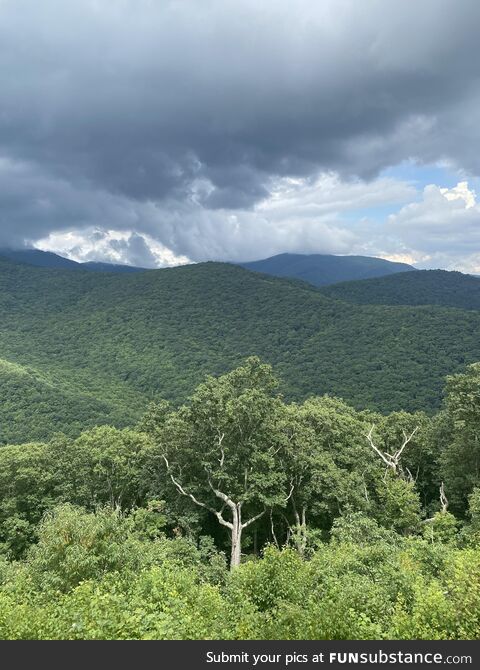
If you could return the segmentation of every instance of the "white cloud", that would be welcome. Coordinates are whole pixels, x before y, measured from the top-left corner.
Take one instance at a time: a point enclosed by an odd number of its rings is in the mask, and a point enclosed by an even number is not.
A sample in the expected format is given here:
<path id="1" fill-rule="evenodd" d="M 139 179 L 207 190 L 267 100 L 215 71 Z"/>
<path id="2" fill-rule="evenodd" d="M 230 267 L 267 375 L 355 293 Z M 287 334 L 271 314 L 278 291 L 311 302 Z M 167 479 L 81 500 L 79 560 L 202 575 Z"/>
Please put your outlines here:
<path id="1" fill-rule="evenodd" d="M 451 189 L 445 188 L 440 188 L 440 192 L 446 199 L 450 201 L 455 200 L 463 200 L 465 204 L 466 209 L 468 209 L 475 206 L 476 202 L 476 194 L 474 190 L 469 189 L 468 182 L 464 181 L 465 182 L 459 182 L 456 186 Z"/>
<path id="2" fill-rule="evenodd" d="M 475 250 L 480 249 L 480 206 L 477 202 L 474 190 L 469 187 L 467 182 L 459 182 L 456 186 L 450 189 L 431 184 L 424 188 L 421 201 L 411 203 L 401 208 L 399 212 L 388 217 L 386 232 L 399 241 L 417 261 L 420 267 L 443 267 L 449 269 L 461 269 L 467 272 L 477 271 L 480 254 Z"/>
<path id="3" fill-rule="evenodd" d="M 342 181 L 336 173 L 331 172 L 320 174 L 315 180 L 284 178 L 273 183 L 270 197 L 257 205 L 256 210 L 272 217 L 281 219 L 301 216 L 310 218 L 318 216 L 333 215 L 353 210 L 403 203 L 416 196 L 416 190 L 405 181 L 401 181 L 390 178 L 380 178 L 370 182 L 358 180 Z"/>
<path id="4" fill-rule="evenodd" d="M 428 259 L 428 256 L 421 257 L 414 252 L 406 253 L 392 253 L 384 252 L 379 255 L 385 259 L 393 262 L 402 263 L 413 265 L 417 264 L 422 261 Z"/>
<path id="5" fill-rule="evenodd" d="M 83 231 L 71 231 L 60 233 L 52 233 L 47 237 L 36 242 L 35 247 L 42 250 L 56 252 L 78 262 L 95 261 L 131 265 L 150 268 L 177 266 L 191 262 L 186 256 L 176 255 L 170 250 L 149 236 L 123 231 L 113 230 L 103 231 L 90 229 Z"/>

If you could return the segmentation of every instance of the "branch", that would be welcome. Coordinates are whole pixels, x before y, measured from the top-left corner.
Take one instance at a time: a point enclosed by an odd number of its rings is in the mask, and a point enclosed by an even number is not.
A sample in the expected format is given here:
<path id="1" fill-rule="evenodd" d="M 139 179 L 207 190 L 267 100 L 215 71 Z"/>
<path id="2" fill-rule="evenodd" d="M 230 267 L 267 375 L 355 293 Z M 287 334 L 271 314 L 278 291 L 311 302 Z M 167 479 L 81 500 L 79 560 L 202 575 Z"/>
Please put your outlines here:
<path id="1" fill-rule="evenodd" d="M 413 476 L 409 468 L 407 467 L 405 468 L 407 475 L 407 482 L 414 484 L 416 483 L 416 479 Z"/>
<path id="2" fill-rule="evenodd" d="M 271 533 L 277 549 L 280 549 L 280 547 L 275 533 L 273 521 L 273 514 L 271 509 L 270 511 Z"/>
<path id="3" fill-rule="evenodd" d="M 225 453 L 222 447 L 221 449 L 220 447 L 221 451 L 221 458 L 219 460 L 220 468 L 222 468 L 224 464 L 225 457 Z"/>
<path id="4" fill-rule="evenodd" d="M 396 475 L 399 469 L 400 475 L 403 476 L 402 469 L 400 465 L 400 458 L 405 448 L 413 438 L 418 429 L 418 425 L 409 436 L 403 429 L 404 440 L 399 450 L 392 454 L 387 453 L 389 452 L 383 452 L 375 446 L 372 435 L 375 426 L 373 425 L 366 437 L 372 447 L 375 451 L 382 459 L 387 466 L 391 468 Z M 414 481 L 410 471 L 407 470 L 408 474 L 412 481 Z"/>
<path id="5" fill-rule="evenodd" d="M 368 493 L 368 489 L 365 480 L 364 473 L 362 473 L 362 479 L 364 491 L 364 495 L 367 502 L 368 503 L 370 502 Z"/>
<path id="6" fill-rule="evenodd" d="M 404 441 L 401 447 L 393 456 L 394 460 L 398 463 L 398 461 L 404 449 L 414 436 L 418 429 L 418 425 L 408 437 L 404 429 L 403 431 L 404 439 Z"/>
<path id="7" fill-rule="evenodd" d="M 219 490 L 214 487 L 212 483 L 208 471 L 207 474 L 207 480 L 210 487 L 212 491 L 215 495 L 217 497 L 221 500 L 234 511 L 236 508 L 235 503 L 225 494 Z"/>
<path id="8" fill-rule="evenodd" d="M 288 495 L 284 500 L 284 501 L 286 504 L 291 497 L 293 493 L 295 486 L 293 482 L 291 482 L 291 487 L 290 491 Z"/>
<path id="9" fill-rule="evenodd" d="M 266 508 L 264 508 L 264 510 L 260 513 L 250 519 L 246 522 L 242 524 L 241 523 L 242 530 L 250 525 L 256 521 L 264 515 L 266 511 Z"/>
<path id="10" fill-rule="evenodd" d="M 163 457 L 167 467 L 167 470 L 170 476 L 172 482 L 180 493 L 186 497 L 190 498 L 196 505 L 201 507 L 209 511 L 214 514 L 217 518 L 220 524 L 225 526 L 233 530 L 233 524 L 225 520 L 222 515 L 221 511 L 219 512 L 213 508 L 200 501 L 192 494 L 186 491 L 178 481 L 174 477 L 170 469 L 169 463 L 164 454 Z"/>
<path id="11" fill-rule="evenodd" d="M 391 457 L 387 458 L 374 444 L 372 436 L 375 425 L 372 425 L 372 427 L 369 432 L 366 436 L 371 446 L 386 464 L 386 465 L 390 467 L 394 467 L 394 465 L 391 459 Z M 388 453 L 387 456 L 389 456 Z"/>
<path id="12" fill-rule="evenodd" d="M 224 464 L 225 457 L 225 453 L 223 448 L 222 445 L 223 440 L 225 436 L 225 433 L 220 434 L 219 432 L 218 439 L 218 445 L 220 449 L 221 453 L 221 457 L 219 460 L 220 468 L 222 468 Z"/>

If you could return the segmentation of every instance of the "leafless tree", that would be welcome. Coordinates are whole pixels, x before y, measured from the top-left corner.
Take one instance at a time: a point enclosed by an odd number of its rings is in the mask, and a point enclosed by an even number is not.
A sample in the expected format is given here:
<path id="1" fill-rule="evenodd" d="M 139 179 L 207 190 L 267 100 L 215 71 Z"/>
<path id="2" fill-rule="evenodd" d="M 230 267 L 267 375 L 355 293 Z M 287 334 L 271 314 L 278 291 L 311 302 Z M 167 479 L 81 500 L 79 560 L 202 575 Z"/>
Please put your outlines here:
<path id="1" fill-rule="evenodd" d="M 400 461 L 402 455 L 406 447 L 410 442 L 418 430 L 418 426 L 408 435 L 404 429 L 403 432 L 403 441 L 399 449 L 392 454 L 382 451 L 374 444 L 373 437 L 373 433 L 375 426 L 373 424 L 369 432 L 366 436 L 369 443 L 372 448 L 380 457 L 387 466 L 386 473 L 390 469 L 394 475 L 399 476 L 408 481 L 414 481 L 414 478 L 408 468 L 403 468 Z"/>
<path id="2" fill-rule="evenodd" d="M 448 508 L 449 502 L 446 496 L 444 488 L 444 484 L 445 483 L 441 482 L 440 489 L 440 495 L 441 513 L 444 514 L 447 512 Z"/>

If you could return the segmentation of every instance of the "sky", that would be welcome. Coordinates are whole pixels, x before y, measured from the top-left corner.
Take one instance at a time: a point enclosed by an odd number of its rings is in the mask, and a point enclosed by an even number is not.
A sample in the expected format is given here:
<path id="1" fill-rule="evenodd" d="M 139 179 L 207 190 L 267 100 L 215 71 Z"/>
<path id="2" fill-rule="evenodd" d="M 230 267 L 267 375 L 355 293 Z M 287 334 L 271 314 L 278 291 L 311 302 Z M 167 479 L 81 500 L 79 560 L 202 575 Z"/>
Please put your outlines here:
<path id="1" fill-rule="evenodd" d="M 0 0 L 0 246 L 48 249 L 80 261 L 95 260 L 158 267 L 208 260 L 248 261 L 284 252 L 370 255 L 412 263 L 421 268 L 441 268 L 480 273 L 480 2 L 476 0 L 296 0 L 74 0 Z"/>

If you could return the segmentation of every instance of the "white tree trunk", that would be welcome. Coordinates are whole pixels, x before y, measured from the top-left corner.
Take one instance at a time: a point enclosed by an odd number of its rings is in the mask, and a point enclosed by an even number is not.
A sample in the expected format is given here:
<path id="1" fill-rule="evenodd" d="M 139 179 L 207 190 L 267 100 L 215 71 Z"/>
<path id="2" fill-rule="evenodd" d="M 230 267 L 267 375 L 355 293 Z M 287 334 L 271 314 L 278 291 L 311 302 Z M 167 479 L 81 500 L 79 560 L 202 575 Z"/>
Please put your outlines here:
<path id="1" fill-rule="evenodd" d="M 241 504 L 236 504 L 233 513 L 233 519 L 231 533 L 231 554 L 230 569 L 232 570 L 240 565 L 241 559 L 241 541 L 243 528 L 241 520 Z"/>
<path id="2" fill-rule="evenodd" d="M 208 482 L 212 491 L 224 504 L 230 508 L 232 515 L 232 522 L 225 520 L 222 514 L 223 509 L 219 511 L 200 501 L 191 493 L 187 492 L 180 483 L 176 480 L 171 471 L 169 463 L 165 455 L 162 455 L 171 479 L 178 491 L 183 495 L 191 499 L 196 505 L 208 510 L 215 515 L 220 524 L 230 529 L 231 533 L 231 555 L 230 568 L 232 569 L 239 566 L 241 559 L 241 541 L 243 529 L 249 526 L 262 517 L 266 513 L 266 508 L 255 516 L 243 523 L 241 514 L 242 502 L 236 503 L 224 493 L 214 487 L 208 478 Z"/>

